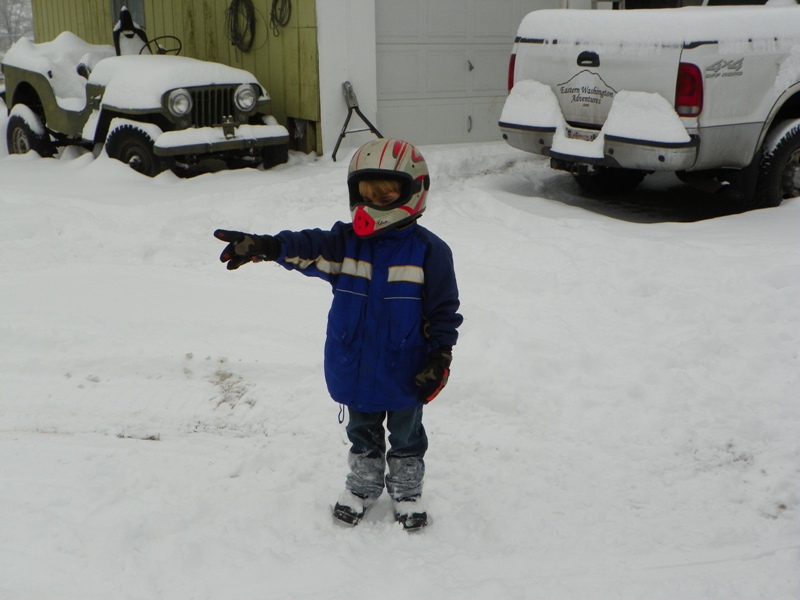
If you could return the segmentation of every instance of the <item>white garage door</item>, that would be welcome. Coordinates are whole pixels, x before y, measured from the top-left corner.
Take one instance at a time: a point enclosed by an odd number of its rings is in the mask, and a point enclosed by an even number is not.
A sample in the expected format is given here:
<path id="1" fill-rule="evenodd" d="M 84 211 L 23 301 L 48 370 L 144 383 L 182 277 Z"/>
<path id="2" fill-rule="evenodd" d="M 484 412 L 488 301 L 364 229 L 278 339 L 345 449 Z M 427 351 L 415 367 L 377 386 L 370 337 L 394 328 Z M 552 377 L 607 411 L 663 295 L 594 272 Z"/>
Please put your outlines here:
<path id="1" fill-rule="evenodd" d="M 376 125 L 384 136 L 403 138 L 415 144 L 429 144 L 497 140 L 501 139 L 497 123 L 507 94 L 508 59 L 521 18 L 531 10 L 556 7 L 562 3 L 558 0 L 376 0 L 377 68 L 378 108 Z"/>

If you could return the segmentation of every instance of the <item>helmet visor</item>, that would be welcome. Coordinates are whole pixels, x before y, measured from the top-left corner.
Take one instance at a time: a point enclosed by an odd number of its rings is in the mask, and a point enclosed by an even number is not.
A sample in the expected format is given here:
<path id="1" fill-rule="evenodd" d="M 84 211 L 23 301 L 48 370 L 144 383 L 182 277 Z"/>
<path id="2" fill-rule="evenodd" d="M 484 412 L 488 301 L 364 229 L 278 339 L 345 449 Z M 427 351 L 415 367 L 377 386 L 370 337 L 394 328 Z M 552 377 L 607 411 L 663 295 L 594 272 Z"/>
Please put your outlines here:
<path id="1" fill-rule="evenodd" d="M 413 194 L 413 183 L 410 177 L 404 174 L 390 173 L 380 170 L 362 171 L 350 177 L 348 182 L 351 210 L 359 205 L 365 205 L 377 210 L 390 210 L 405 204 Z M 362 182 L 376 182 L 370 186 L 361 186 Z"/>

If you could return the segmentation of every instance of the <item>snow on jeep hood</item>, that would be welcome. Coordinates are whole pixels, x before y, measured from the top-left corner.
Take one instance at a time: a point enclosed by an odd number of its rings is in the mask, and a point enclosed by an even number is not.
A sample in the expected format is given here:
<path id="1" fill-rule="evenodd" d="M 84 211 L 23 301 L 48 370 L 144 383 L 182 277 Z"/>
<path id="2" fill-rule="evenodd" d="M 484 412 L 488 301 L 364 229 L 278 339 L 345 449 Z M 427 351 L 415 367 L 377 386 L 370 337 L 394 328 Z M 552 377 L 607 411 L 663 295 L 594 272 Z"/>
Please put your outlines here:
<path id="1" fill-rule="evenodd" d="M 90 83 L 101 85 L 106 88 L 103 98 L 103 104 L 128 109 L 144 109 L 160 106 L 162 96 L 165 91 L 177 88 L 207 85 L 251 83 L 258 85 L 257 79 L 249 72 L 217 63 L 198 60 L 186 57 L 149 55 L 150 56 L 129 56 L 111 57 L 98 63 L 88 79 Z"/>

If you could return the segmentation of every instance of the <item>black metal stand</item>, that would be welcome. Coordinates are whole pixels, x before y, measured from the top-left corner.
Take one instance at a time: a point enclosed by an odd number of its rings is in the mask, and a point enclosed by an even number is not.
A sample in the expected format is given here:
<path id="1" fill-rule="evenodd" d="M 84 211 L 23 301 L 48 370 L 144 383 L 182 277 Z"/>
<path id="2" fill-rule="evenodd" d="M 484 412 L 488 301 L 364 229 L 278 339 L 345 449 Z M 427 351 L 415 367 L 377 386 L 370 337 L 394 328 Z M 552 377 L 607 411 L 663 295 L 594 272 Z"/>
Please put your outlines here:
<path id="1" fill-rule="evenodd" d="M 382 138 L 382 135 L 360 110 L 356 96 L 352 86 L 348 80 L 342 83 L 344 97 L 348 107 L 348 113 L 333 152 L 332 157 L 335 163 L 337 152 L 342 141 L 347 134 L 366 131 L 370 131 L 375 134 L 378 138 Z M 346 130 L 352 116 L 354 111 L 368 127 L 355 130 Z"/>

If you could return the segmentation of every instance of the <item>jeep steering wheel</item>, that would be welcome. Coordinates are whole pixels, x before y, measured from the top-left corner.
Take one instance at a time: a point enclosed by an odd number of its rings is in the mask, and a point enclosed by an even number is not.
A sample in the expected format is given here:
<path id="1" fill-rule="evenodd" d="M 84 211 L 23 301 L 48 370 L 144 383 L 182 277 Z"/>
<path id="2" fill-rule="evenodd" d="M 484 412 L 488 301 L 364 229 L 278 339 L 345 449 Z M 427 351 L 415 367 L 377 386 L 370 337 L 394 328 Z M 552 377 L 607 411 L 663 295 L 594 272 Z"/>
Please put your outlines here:
<path id="1" fill-rule="evenodd" d="M 139 54 L 141 55 L 146 47 L 152 55 L 157 55 L 173 54 L 178 55 L 182 48 L 182 42 L 176 36 L 168 35 L 152 38 L 140 49 Z M 158 42 L 163 40 L 168 40 L 171 42 L 168 47 L 164 47 Z"/>

